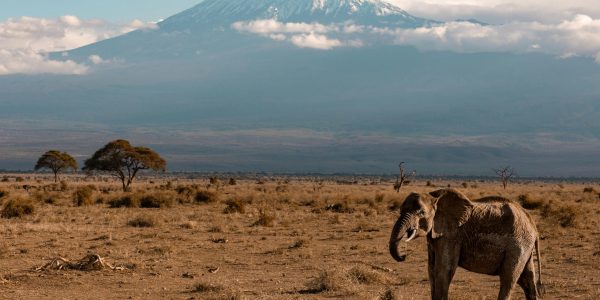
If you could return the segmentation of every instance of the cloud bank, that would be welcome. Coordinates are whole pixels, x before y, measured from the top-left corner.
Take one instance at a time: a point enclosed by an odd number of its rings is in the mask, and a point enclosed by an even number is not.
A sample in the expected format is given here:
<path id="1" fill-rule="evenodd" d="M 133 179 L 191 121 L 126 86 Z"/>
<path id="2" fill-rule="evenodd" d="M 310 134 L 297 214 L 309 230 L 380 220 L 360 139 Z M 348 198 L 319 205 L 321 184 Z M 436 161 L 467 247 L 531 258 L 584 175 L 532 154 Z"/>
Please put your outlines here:
<path id="1" fill-rule="evenodd" d="M 49 19 L 28 17 L 12 18 L 0 23 L 0 75 L 15 74 L 40 74 L 44 73 L 59 74 L 73 74 L 78 75 L 85 74 L 89 69 L 88 65 L 78 64 L 70 60 L 50 60 L 45 53 L 63 51 L 79 47 L 129 32 L 138 29 L 153 29 L 158 25 L 135 20 L 128 24 L 114 24 L 95 19 L 89 20 L 82 20 L 75 16 L 66 15 L 56 19 Z M 99 56 L 90 57 L 90 61 L 94 64 L 104 62 Z"/>
<path id="2" fill-rule="evenodd" d="M 298 47 L 328 50 L 338 47 L 360 47 L 372 44 L 390 43 L 400 45 L 414 46 L 424 51 L 450 51 L 466 53 L 489 52 L 544 53 L 563 58 L 578 56 L 592 57 L 600 64 L 600 20 L 586 15 L 576 15 L 571 19 L 553 23 L 529 22 L 513 22 L 501 25 L 488 25 L 463 21 L 454 21 L 428 27 L 412 28 L 383 28 L 351 24 L 283 23 L 273 20 L 258 20 L 247 22 L 236 22 L 231 26 L 237 31 L 256 34 L 279 41 L 287 41 Z"/>

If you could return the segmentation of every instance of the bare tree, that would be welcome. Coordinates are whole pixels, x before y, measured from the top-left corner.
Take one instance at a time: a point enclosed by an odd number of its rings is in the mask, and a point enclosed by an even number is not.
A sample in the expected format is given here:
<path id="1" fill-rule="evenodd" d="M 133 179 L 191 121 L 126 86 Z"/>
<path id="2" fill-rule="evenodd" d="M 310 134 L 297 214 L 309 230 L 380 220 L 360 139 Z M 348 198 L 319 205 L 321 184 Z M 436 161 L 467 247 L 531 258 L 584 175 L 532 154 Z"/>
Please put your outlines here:
<path id="1" fill-rule="evenodd" d="M 510 167 L 511 166 L 506 166 L 506 167 L 499 169 L 492 169 L 501 180 L 504 190 L 507 186 L 510 180 L 517 176 L 516 172 L 515 172 L 514 168 Z"/>
<path id="2" fill-rule="evenodd" d="M 398 192 L 399 192 L 403 185 L 410 183 L 409 178 L 416 176 L 416 170 L 414 170 L 406 175 L 403 165 L 406 162 L 400 162 L 399 167 L 399 174 L 394 185 L 394 189 Z"/>

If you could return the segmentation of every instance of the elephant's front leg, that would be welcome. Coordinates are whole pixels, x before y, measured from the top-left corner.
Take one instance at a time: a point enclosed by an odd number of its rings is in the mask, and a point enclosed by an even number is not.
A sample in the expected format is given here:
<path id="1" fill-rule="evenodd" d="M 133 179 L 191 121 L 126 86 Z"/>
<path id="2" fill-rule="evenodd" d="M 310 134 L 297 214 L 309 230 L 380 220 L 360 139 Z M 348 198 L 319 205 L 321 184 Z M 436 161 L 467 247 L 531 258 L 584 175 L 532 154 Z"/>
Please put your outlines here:
<path id="1" fill-rule="evenodd" d="M 448 296 L 449 286 L 458 265 L 460 254 L 460 244 L 458 241 L 441 238 L 433 243 L 433 254 L 434 258 L 433 269 L 432 300 L 447 300 Z"/>
<path id="2" fill-rule="evenodd" d="M 429 241 L 428 244 L 428 275 L 430 284 L 431 296 L 433 300 L 434 298 L 435 284 L 435 274 L 434 270 L 435 260 L 435 254 L 431 241 Z"/>

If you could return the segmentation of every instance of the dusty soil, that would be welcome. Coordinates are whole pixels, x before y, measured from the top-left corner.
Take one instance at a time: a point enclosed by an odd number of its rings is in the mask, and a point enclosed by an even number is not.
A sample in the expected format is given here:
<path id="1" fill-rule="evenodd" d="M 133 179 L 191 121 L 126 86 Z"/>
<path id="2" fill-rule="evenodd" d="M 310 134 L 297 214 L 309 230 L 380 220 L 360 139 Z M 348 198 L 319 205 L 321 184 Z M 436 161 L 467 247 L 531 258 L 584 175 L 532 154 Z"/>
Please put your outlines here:
<path id="1" fill-rule="evenodd" d="M 0 189 L 10 193 L 1 199 L 4 204 L 12 198 L 32 198 L 36 209 L 32 215 L 0 220 L 0 297 L 6 299 L 429 299 L 427 268 L 426 239 L 419 238 L 407 245 L 408 259 L 403 263 L 394 262 L 388 253 L 389 234 L 399 212 L 388 208 L 401 200 L 411 191 L 430 191 L 450 184 L 474 198 L 484 195 L 503 195 L 516 200 L 521 194 L 540 201 L 540 206 L 530 210 L 541 232 L 542 278 L 546 286 L 546 299 L 600 299 L 600 200 L 596 191 L 582 192 L 592 184 L 565 184 L 537 182 L 511 184 L 505 192 L 497 182 L 467 182 L 465 189 L 460 182 L 446 181 L 434 182 L 428 187 L 424 181 L 414 182 L 398 194 L 391 188 L 392 182 L 359 182 L 353 184 L 275 179 L 267 182 L 239 181 L 236 186 L 222 185 L 218 193 L 220 198 L 214 202 L 198 204 L 176 192 L 176 187 L 196 185 L 194 189 L 207 190 L 208 180 L 178 180 L 167 186 L 167 178 L 135 182 L 136 193 L 167 193 L 175 203 L 169 208 L 110 208 L 107 203 L 111 197 L 119 197 L 118 186 L 106 181 L 85 182 L 80 178 L 67 178 L 68 186 L 56 191 L 40 191 L 51 182 L 31 176 L 24 182 L 17 182 L 9 175 L 9 181 L 0 183 Z M 459 269 L 451 285 L 451 299 L 495 299 L 499 288 L 498 278 L 469 272 Z M 74 261 L 93 253 L 100 255 L 107 263 L 121 268 L 95 271 L 36 269 L 59 257 Z M 76 187 L 93 183 L 96 189 L 93 197 L 103 203 L 77 207 L 74 203 L 72 194 Z M 244 212 L 224 213 L 227 200 L 244 200 Z M 138 217 L 151 223 L 149 227 L 133 227 L 127 223 Z M 513 299 L 523 299 L 523 292 L 518 288 L 513 295 Z M 43 200 L 48 194 L 53 200 Z"/>

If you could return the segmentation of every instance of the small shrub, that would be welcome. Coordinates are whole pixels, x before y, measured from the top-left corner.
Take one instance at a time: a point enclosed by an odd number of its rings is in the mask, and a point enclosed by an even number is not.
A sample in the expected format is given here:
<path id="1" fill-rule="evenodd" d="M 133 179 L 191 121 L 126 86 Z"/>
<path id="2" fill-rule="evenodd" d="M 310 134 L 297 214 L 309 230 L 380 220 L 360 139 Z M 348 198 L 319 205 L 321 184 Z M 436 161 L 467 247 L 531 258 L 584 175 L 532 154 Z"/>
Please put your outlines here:
<path id="1" fill-rule="evenodd" d="M 569 227 L 576 227 L 579 225 L 581 216 L 583 213 L 580 208 L 575 205 L 556 205 L 552 201 L 543 206 L 541 212 L 542 217 L 552 222 L 556 222 L 562 227 L 568 228 Z"/>
<path id="2" fill-rule="evenodd" d="M 86 186 L 84 187 L 78 188 L 73 194 L 73 200 L 75 205 L 80 206 L 86 206 L 93 205 L 94 203 L 93 198 L 93 194 L 94 190 L 90 187 Z"/>
<path id="3" fill-rule="evenodd" d="M 347 200 L 343 200 L 345 201 L 338 202 L 334 204 L 331 204 L 326 207 L 326 210 L 338 213 L 353 213 L 356 209 L 352 208 Z"/>
<path id="4" fill-rule="evenodd" d="M 259 215 L 259 219 L 252 225 L 255 226 L 260 226 L 271 227 L 274 225 L 275 221 L 275 215 L 269 212 L 262 210 L 261 210 Z"/>
<path id="5" fill-rule="evenodd" d="M 192 292 L 202 294 L 200 299 L 207 300 L 237 300 L 242 299 L 240 295 L 236 292 L 229 290 L 224 287 L 220 285 L 209 284 L 205 283 L 197 283 L 192 287 Z"/>
<path id="6" fill-rule="evenodd" d="M 307 293 L 314 294 L 326 292 L 347 292 L 352 289 L 352 283 L 348 280 L 347 276 L 345 276 L 339 272 L 328 270 L 320 273 L 319 276 L 309 281 L 306 285 L 306 290 L 302 291 L 302 293 Z"/>
<path id="7" fill-rule="evenodd" d="M 245 213 L 246 202 L 241 199 L 235 198 L 234 199 L 230 199 L 225 202 L 226 206 L 223 212 L 226 214 L 239 213 Z"/>
<path id="8" fill-rule="evenodd" d="M 235 178 L 230 178 L 228 182 L 228 185 L 232 186 L 237 185 L 237 182 Z"/>
<path id="9" fill-rule="evenodd" d="M 540 199 L 536 199 L 532 197 L 528 194 L 518 195 L 518 200 L 522 207 L 526 209 L 535 209 L 541 207 L 544 203 L 544 201 Z"/>
<path id="10" fill-rule="evenodd" d="M 140 207 L 145 208 L 159 208 L 172 207 L 174 203 L 174 199 L 167 194 L 154 194 L 150 195 L 145 195 L 140 198 Z"/>
<path id="11" fill-rule="evenodd" d="M 26 180 L 22 177 L 16 177 L 15 180 L 17 182 L 23 182 Z"/>
<path id="12" fill-rule="evenodd" d="M 388 279 L 382 274 L 376 271 L 371 268 L 369 268 L 362 266 L 357 266 L 352 268 L 348 271 L 347 275 L 352 282 L 360 284 L 365 284 L 369 285 L 374 284 L 380 284 L 387 283 Z"/>
<path id="13" fill-rule="evenodd" d="M 399 212 L 402 206 L 403 202 L 403 200 L 398 199 L 394 199 L 396 200 L 391 201 L 388 207 L 388 208 L 390 211 Z"/>
<path id="14" fill-rule="evenodd" d="M 381 300 L 396 300 L 397 298 L 392 289 L 388 287 L 384 290 L 384 291 L 380 293 L 379 297 L 376 299 Z"/>
<path id="15" fill-rule="evenodd" d="M 136 208 L 140 207 L 140 203 L 139 198 L 134 196 L 130 194 L 126 194 L 119 197 L 113 199 L 108 202 L 109 206 L 109 207 L 114 208 L 125 207 Z"/>
<path id="16" fill-rule="evenodd" d="M 154 227 L 158 225 L 158 220 L 155 218 L 151 216 L 147 215 L 140 215 L 128 221 L 127 224 L 128 225 L 132 227 L 141 227 L 139 228 L 148 227 Z"/>
<path id="17" fill-rule="evenodd" d="M 4 206 L 0 214 L 1 218 L 19 218 L 24 216 L 33 214 L 35 209 L 33 203 L 30 199 L 20 198 L 16 198 L 8 201 Z"/>
<path id="18" fill-rule="evenodd" d="M 305 247 L 308 243 L 308 241 L 303 239 L 296 240 L 293 244 L 288 247 L 288 249 L 299 249 Z"/>
<path id="19" fill-rule="evenodd" d="M 584 193 L 596 193 L 595 189 L 592 187 L 585 187 L 583 190 Z"/>
<path id="20" fill-rule="evenodd" d="M 218 201 L 219 199 L 219 194 L 214 192 L 208 191 L 198 191 L 195 196 L 194 198 L 195 202 L 200 203 L 213 203 Z"/>
<path id="21" fill-rule="evenodd" d="M 3 182 L 9 182 L 10 180 L 7 176 L 3 176 L 2 180 L 0 181 Z"/>
<path id="22" fill-rule="evenodd" d="M 199 293 L 217 293 L 223 291 L 224 289 L 222 286 L 209 284 L 203 283 L 196 283 L 198 284 L 194 285 L 193 291 Z"/>
<path id="23" fill-rule="evenodd" d="M 470 187 L 469 186 L 467 182 L 463 182 L 462 184 L 461 182 L 461 186 L 466 189 L 466 188 Z"/>
<path id="24" fill-rule="evenodd" d="M 65 181 L 61 181 L 60 184 L 60 188 L 59 186 L 60 191 L 67 191 L 68 189 L 68 183 Z"/>
<path id="25" fill-rule="evenodd" d="M 4 190 L 0 190 L 0 199 L 1 199 L 8 196 L 9 194 L 9 192 Z"/>

